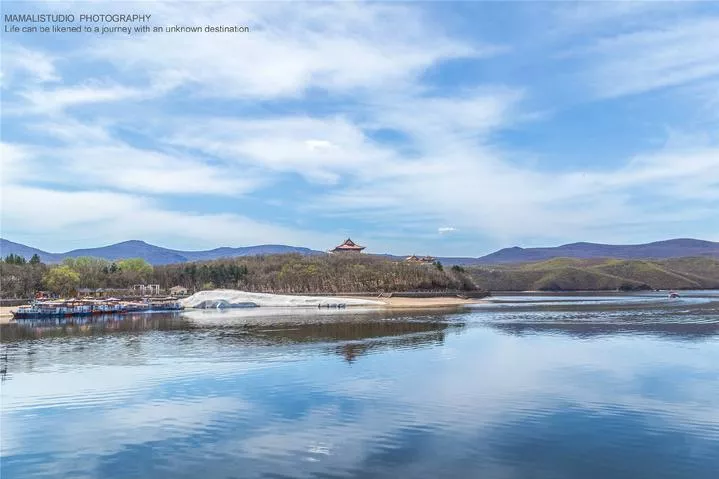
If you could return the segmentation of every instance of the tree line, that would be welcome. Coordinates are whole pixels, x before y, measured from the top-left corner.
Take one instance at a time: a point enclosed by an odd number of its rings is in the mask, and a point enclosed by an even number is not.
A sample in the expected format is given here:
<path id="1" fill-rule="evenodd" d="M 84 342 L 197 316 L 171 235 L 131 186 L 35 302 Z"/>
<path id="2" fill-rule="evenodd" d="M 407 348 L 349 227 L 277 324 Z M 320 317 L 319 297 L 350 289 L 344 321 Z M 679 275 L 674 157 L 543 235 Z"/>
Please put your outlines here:
<path id="1" fill-rule="evenodd" d="M 191 290 L 222 288 L 240 289 L 255 292 L 296 293 L 387 292 L 398 291 L 469 290 L 476 289 L 469 276 L 457 270 L 444 271 L 441 265 L 418 265 L 365 255 L 328 255 L 304 256 L 297 254 L 284 254 L 224 259 L 200 263 L 173 264 L 155 267 L 154 276 L 159 284 L 178 284 Z"/>
<path id="2" fill-rule="evenodd" d="M 45 290 L 68 297 L 80 288 L 128 288 L 135 284 L 159 284 L 165 291 L 174 286 L 182 286 L 190 292 L 217 288 L 238 289 L 255 292 L 290 293 L 324 293 L 470 290 L 476 289 L 472 280 L 461 267 L 444 270 L 440 262 L 430 266 L 413 264 L 365 255 L 339 255 L 305 256 L 297 254 L 285 254 L 222 259 L 210 261 L 153 266 L 138 257 L 114 261 L 90 257 L 69 258 L 57 265 L 46 265 L 33 257 L 29 262 L 17 255 L 10 255 L 0 262 L 0 278 L 3 297 L 31 297 L 37 290 Z"/>
<path id="3" fill-rule="evenodd" d="M 75 294 L 79 288 L 114 288 L 123 289 L 139 283 L 145 283 L 152 280 L 153 268 L 150 264 L 139 258 L 126 259 L 113 262 L 98 258 L 90 257 L 67 258 L 61 264 L 49 265 L 42 263 L 36 254 L 28 261 L 22 256 L 11 254 L 0 261 L 0 289 L 3 298 L 30 298 L 38 291 L 48 291 L 63 296 L 69 296 Z"/>

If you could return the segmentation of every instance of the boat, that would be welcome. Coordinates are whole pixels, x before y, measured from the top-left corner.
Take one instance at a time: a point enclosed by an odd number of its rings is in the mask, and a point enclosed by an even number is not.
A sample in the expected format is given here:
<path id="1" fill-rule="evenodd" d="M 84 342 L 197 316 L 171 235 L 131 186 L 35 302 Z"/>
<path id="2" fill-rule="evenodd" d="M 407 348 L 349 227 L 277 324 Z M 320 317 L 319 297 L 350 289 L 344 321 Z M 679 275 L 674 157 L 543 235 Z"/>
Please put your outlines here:
<path id="1" fill-rule="evenodd" d="M 166 298 L 159 298 L 148 300 L 146 303 L 148 307 L 147 311 L 152 312 L 166 312 L 179 311 L 185 309 L 182 305 L 177 299 L 172 297 Z"/>
<path id="2" fill-rule="evenodd" d="M 114 298 L 109 300 L 59 300 L 49 301 L 35 300 L 30 305 L 18 307 L 16 311 L 11 311 L 14 319 L 44 319 L 111 314 L 122 314 L 132 312 L 172 312 L 184 309 L 180 302 L 172 298 L 161 298 L 153 300 L 148 299 L 139 302 L 122 301 Z"/>
<path id="3" fill-rule="evenodd" d="M 670 291 L 669 294 L 669 298 L 671 299 L 675 298 L 679 298 L 680 296 L 679 294 L 674 291 Z"/>
<path id="4" fill-rule="evenodd" d="M 128 312 L 124 305 L 118 302 L 101 302 L 97 301 L 93 306 L 93 314 L 110 314 L 123 313 Z"/>
<path id="5" fill-rule="evenodd" d="M 88 316 L 93 314 L 93 305 L 83 301 L 74 301 L 36 301 L 28 306 L 20 306 L 17 310 L 12 312 L 14 319 L 47 318 L 54 318 L 76 316 Z"/>

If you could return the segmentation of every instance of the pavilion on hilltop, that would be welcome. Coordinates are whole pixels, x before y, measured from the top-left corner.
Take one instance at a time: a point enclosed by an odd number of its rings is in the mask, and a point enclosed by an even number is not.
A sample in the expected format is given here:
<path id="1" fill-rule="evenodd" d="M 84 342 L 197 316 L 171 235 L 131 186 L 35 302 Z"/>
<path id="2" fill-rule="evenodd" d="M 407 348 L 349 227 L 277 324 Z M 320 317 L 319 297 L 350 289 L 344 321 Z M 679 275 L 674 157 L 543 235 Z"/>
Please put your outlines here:
<path id="1" fill-rule="evenodd" d="M 329 251 L 332 253 L 360 253 L 366 247 L 358 245 L 349 238 L 341 244 L 335 247 L 335 248 Z"/>

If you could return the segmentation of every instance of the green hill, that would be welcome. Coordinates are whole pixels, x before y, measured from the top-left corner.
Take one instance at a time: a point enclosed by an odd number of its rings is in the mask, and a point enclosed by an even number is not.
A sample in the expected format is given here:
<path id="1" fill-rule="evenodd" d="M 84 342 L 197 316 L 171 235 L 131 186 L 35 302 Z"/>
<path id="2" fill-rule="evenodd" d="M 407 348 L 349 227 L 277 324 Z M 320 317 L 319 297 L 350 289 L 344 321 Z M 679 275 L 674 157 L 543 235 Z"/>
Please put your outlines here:
<path id="1" fill-rule="evenodd" d="M 719 288 L 719 259 L 714 258 L 694 257 L 679 258 L 660 261 L 657 263 L 671 270 L 691 279 L 695 279 L 703 283 L 703 287 L 710 288 Z"/>
<path id="2" fill-rule="evenodd" d="M 655 289 L 662 289 L 666 288 L 675 289 L 695 289 L 705 287 L 702 282 L 688 277 L 672 270 L 663 265 L 643 260 L 636 261 L 618 260 L 610 260 L 606 264 L 590 267 L 593 271 L 610 274 L 624 278 L 643 282 Z"/>
<path id="3" fill-rule="evenodd" d="M 681 258 L 655 261 L 639 260 L 554 258 L 545 261 L 512 265 L 503 265 L 467 268 L 469 273 L 479 288 L 491 290 L 618 290 L 657 289 L 688 289 L 719 288 L 719 260 L 711 258 Z"/>

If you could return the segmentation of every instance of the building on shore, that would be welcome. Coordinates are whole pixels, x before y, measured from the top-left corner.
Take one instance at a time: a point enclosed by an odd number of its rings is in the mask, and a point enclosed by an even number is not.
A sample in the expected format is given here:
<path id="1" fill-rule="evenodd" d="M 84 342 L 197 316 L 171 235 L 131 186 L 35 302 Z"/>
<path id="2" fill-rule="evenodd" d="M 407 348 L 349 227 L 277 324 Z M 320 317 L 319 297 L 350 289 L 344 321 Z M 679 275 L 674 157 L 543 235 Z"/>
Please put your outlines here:
<path id="1" fill-rule="evenodd" d="M 361 246 L 355 243 L 349 238 L 341 244 L 337 246 L 333 249 L 328 252 L 333 253 L 339 253 L 343 254 L 352 253 L 359 253 L 365 249 L 365 246 Z"/>
<path id="2" fill-rule="evenodd" d="M 169 289 L 170 294 L 173 296 L 184 296 L 188 294 L 188 289 L 182 286 L 177 285 Z"/>
<path id="3" fill-rule="evenodd" d="M 132 290 L 137 293 L 143 296 L 150 295 L 156 296 L 160 294 L 160 284 L 137 284 L 132 286 Z"/>
<path id="4" fill-rule="evenodd" d="M 412 255 L 405 258 L 405 262 L 409 263 L 418 264 L 432 264 L 436 261 L 436 257 L 426 256 L 420 256 Z"/>
<path id="5" fill-rule="evenodd" d="M 132 295 L 133 291 L 131 289 L 121 288 L 85 288 L 78 288 L 75 292 L 78 297 L 93 298 L 104 298 L 116 296 L 127 296 Z"/>

